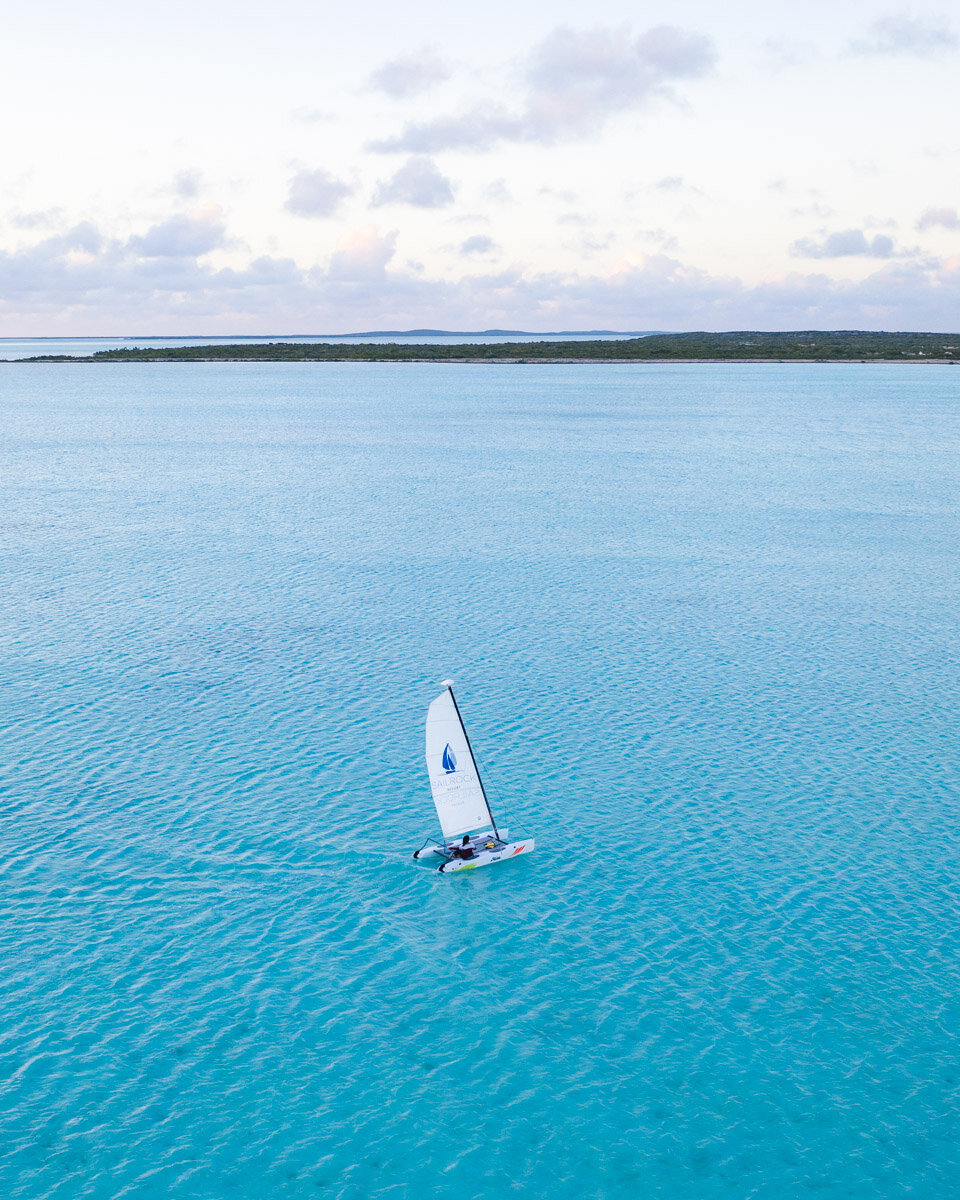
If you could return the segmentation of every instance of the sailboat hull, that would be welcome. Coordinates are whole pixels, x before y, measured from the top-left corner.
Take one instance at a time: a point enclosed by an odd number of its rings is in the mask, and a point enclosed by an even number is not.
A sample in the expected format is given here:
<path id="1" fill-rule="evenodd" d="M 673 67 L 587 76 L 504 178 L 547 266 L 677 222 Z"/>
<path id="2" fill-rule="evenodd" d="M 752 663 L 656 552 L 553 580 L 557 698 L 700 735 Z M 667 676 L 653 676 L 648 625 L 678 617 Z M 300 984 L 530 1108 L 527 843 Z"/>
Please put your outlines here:
<path id="1" fill-rule="evenodd" d="M 441 864 L 438 868 L 440 872 L 449 874 L 455 872 L 475 869 L 532 852 L 535 846 L 535 840 L 531 838 L 502 845 L 493 851 L 479 851 L 470 859 L 451 858 Z"/>

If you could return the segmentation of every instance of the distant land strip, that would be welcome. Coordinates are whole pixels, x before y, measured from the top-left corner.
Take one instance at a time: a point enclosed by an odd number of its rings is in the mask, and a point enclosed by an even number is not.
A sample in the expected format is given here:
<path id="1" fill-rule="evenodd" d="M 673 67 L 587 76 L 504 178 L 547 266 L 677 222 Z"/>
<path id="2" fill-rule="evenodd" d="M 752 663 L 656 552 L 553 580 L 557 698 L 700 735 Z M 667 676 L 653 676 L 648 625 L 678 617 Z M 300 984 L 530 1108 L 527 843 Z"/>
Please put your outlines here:
<path id="1" fill-rule="evenodd" d="M 501 343 L 406 344 L 394 343 L 248 343 L 160 348 L 124 348 L 100 351 L 88 356 L 44 355 L 11 361 L 24 362 L 433 362 L 575 363 L 587 361 L 620 362 L 644 361 L 775 362 L 800 361 L 831 362 L 913 361 L 950 362 L 960 361 L 960 334 L 847 331 L 804 331 L 800 332 L 746 332 L 657 334 L 619 340 L 545 341 Z"/>

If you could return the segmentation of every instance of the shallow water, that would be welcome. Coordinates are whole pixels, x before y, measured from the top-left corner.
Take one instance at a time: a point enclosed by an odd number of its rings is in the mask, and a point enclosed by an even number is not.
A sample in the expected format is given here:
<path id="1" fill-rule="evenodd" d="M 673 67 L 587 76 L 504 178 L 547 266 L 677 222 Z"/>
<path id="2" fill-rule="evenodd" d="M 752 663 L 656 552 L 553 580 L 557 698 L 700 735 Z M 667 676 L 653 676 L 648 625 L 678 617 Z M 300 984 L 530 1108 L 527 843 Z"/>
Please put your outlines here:
<path id="1" fill-rule="evenodd" d="M 538 1197 L 683 1200 L 953 1196 L 960 1170 L 960 958 L 957 531 L 960 506 L 960 374 L 946 367 L 791 365 L 552 366 L 116 364 L 4 368 L 0 394 L 0 865 L 0 1193 L 5 1197 Z M 409 853 L 434 826 L 422 759 L 424 709 L 450 674 L 500 814 L 538 838 L 534 856 L 451 879 L 415 865 Z"/>

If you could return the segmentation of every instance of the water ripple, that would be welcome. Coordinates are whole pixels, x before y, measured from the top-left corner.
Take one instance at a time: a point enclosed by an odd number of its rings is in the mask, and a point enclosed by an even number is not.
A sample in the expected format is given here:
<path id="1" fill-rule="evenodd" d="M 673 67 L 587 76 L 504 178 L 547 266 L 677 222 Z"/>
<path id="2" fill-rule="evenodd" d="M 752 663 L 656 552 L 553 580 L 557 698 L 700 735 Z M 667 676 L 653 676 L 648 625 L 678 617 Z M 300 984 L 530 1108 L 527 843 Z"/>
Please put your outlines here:
<path id="1" fill-rule="evenodd" d="M 949 370 L 875 367 L 323 368 L 280 364 L 50 368 L 9 378 L 0 451 L 0 706 L 0 1069 L 3 1121 L 0 1191 L 12 1200 L 89 1197 L 569 1198 L 951 1197 L 960 1168 L 960 918 L 956 542 L 960 410 Z M 495 870 L 448 879 L 409 858 L 432 824 L 422 767 L 422 719 L 437 680 L 452 673 L 500 813 L 537 836 L 538 853 Z"/>

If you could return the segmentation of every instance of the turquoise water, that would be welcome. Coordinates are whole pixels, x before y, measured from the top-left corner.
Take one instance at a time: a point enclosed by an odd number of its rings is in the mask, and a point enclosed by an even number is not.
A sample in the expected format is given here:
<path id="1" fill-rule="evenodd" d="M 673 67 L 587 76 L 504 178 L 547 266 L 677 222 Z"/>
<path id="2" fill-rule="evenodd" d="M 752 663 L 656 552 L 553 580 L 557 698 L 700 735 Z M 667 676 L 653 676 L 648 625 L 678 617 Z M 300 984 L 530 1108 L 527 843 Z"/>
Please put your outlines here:
<path id="1" fill-rule="evenodd" d="M 114 365 L 4 368 L 0 398 L 0 879 L 0 1192 L 5 1198 L 524 1197 L 722 1200 L 954 1196 L 960 1171 L 960 772 L 957 759 L 960 374 L 944 366 L 784 366 Z M 409 853 L 434 826 L 422 759 L 424 710 L 448 674 L 507 823 L 537 836 L 534 856 L 450 879 L 412 863 Z"/>

